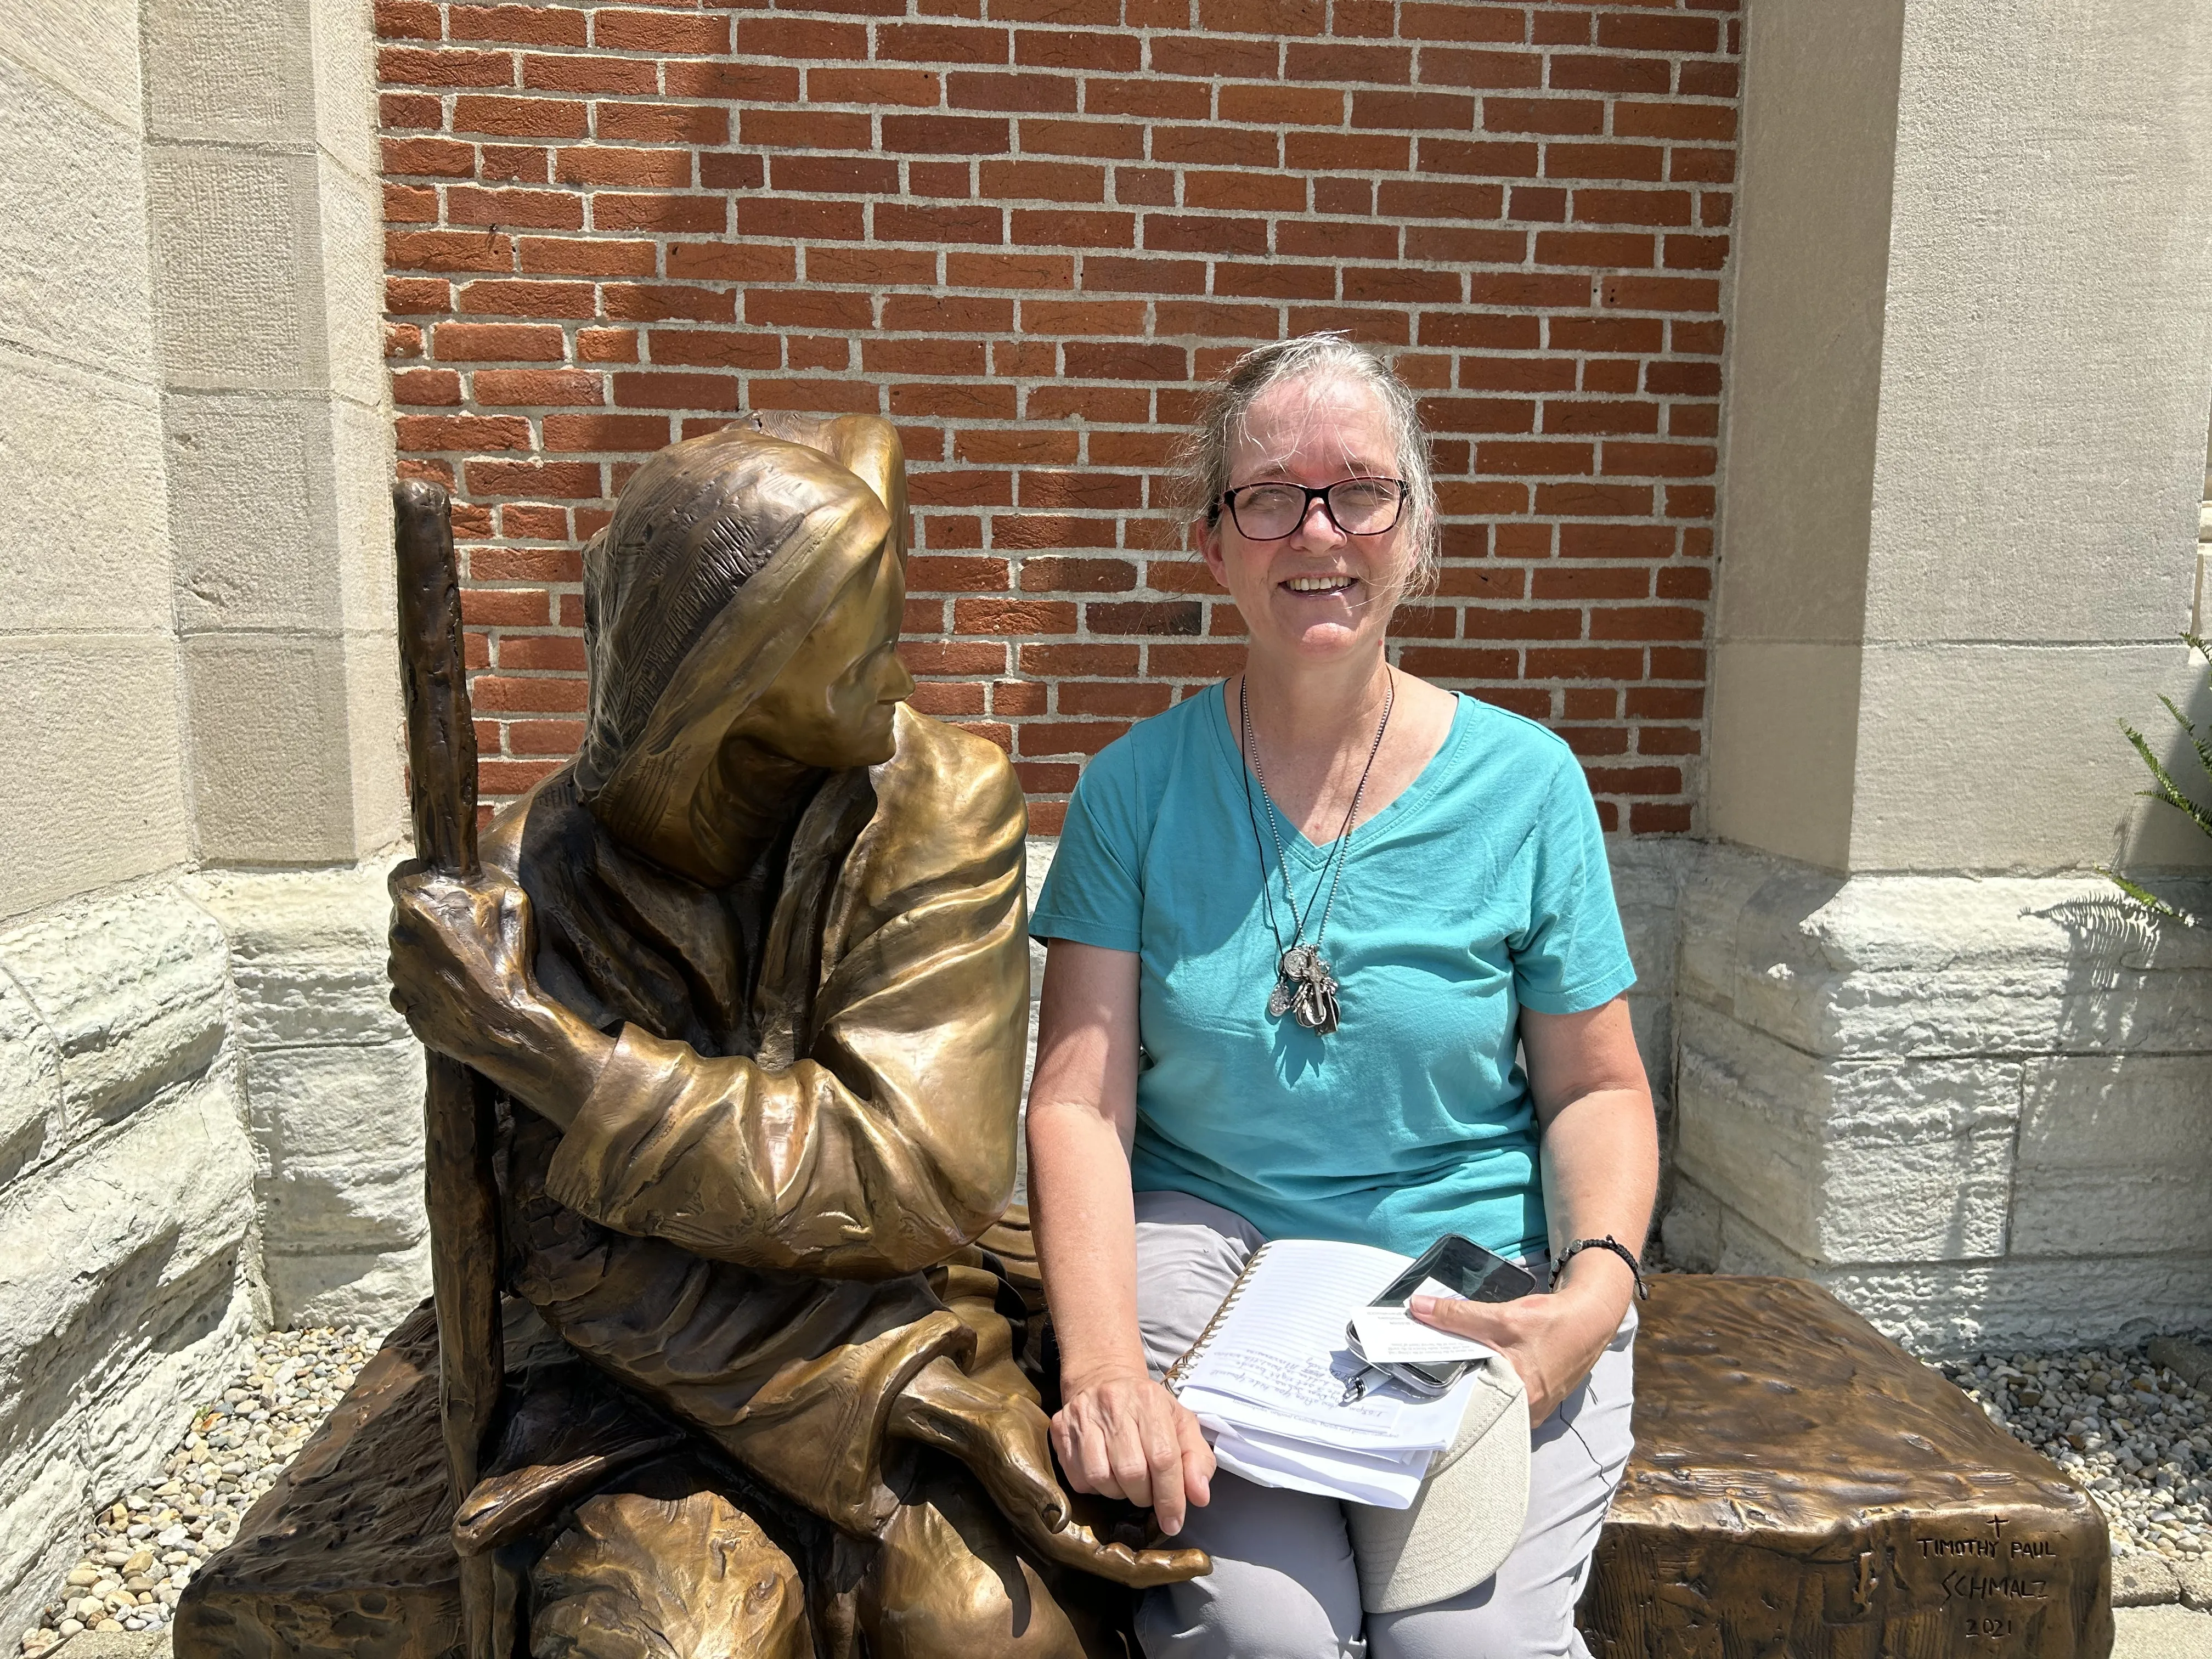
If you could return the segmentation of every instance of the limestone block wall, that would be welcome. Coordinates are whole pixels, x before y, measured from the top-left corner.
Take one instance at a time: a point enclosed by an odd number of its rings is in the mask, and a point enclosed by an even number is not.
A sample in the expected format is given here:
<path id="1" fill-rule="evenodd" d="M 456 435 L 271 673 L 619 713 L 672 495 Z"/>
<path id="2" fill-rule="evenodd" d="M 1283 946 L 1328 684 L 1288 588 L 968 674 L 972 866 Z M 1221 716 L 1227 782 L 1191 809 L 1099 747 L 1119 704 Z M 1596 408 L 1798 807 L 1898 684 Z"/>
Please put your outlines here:
<path id="1" fill-rule="evenodd" d="M 2148 866 L 2203 861 L 2203 840 L 2135 799 L 2141 772 L 2112 722 L 2159 719 L 2157 692 L 2204 712 L 2202 672 L 2175 638 L 2191 619 L 2204 434 L 2212 392 L 2212 15 L 2136 0 L 2107 15 L 1969 0 L 1837 7 L 1815 0 L 1765 0 L 1747 19 L 1744 149 L 1731 317 L 1706 827 L 1713 836 L 1835 870 L 2054 872 L 2124 857 Z"/>
<path id="2" fill-rule="evenodd" d="M 392 445 L 380 338 L 381 208 L 374 147 L 368 0 L 142 0 L 152 287 L 161 355 L 174 616 L 192 725 L 191 784 L 198 857 L 216 863 L 254 865 L 349 862 L 398 838 L 403 815 L 386 495 Z"/>
<path id="3" fill-rule="evenodd" d="M 188 856 L 190 843 L 166 516 L 158 352 L 149 300 L 150 266 L 135 7 L 109 0 L 75 24 L 53 3 L 0 9 L 0 94 L 14 114 L 0 128 L 0 186 L 9 216 L 0 245 L 0 495 L 9 505 L 0 544 L 0 776 L 12 781 L 0 793 L 0 917 L 161 870 Z"/>
<path id="4" fill-rule="evenodd" d="M 2204 1103 L 2212 1067 L 2212 938 L 2152 923 L 2097 878 L 1838 877 L 1781 859 L 1717 846 L 1704 850 L 1683 889 L 1679 967 L 1677 1170 L 1664 1241 L 1673 1258 L 1725 1271 L 1786 1273 L 1824 1282 L 1877 1324 L 1925 1351 L 2073 1344 L 2203 1327 L 2212 1316 L 2212 1143 Z"/>
<path id="5" fill-rule="evenodd" d="M 420 1050 L 383 998 L 383 871 L 375 864 L 307 872 L 188 872 L 96 892 L 0 926 L 0 1632 L 30 1615 L 75 1558 L 82 1515 L 136 1481 L 171 1445 L 185 1413 L 222 1383 L 246 1333 L 266 1323 L 395 1322 L 428 1289 L 422 1182 Z"/>
<path id="6" fill-rule="evenodd" d="M 422 1050 L 389 1003 L 385 968 L 389 907 L 382 860 L 313 871 L 203 871 L 178 884 L 221 926 L 228 947 L 240 1105 L 254 1153 L 254 1203 L 270 1313 L 279 1326 L 361 1322 L 381 1328 L 397 1322 L 428 1291 L 428 1227 L 422 1206 Z"/>
<path id="7" fill-rule="evenodd" d="M 0 1631 L 18 1631 L 75 1559 L 83 1515 L 145 1472 L 172 1445 L 184 1412 L 221 1382 L 242 1338 L 262 1316 L 252 1243 L 254 1156 L 241 1115 L 223 934 L 211 916 L 163 883 L 69 904 L 0 932 Z"/>
<path id="8" fill-rule="evenodd" d="M 1 792 L 0 944 L 0 1630 L 13 1633 L 69 1564 L 82 1513 L 155 1456 L 176 1426 L 176 1407 L 218 1376 L 256 1314 L 250 1253 L 252 1158 L 238 1109 L 222 934 L 210 918 L 149 880 L 192 855 L 183 698 L 173 629 L 158 346 L 153 311 L 136 8 L 109 3 L 76 15 L 48 3 L 0 12 L 0 87 L 13 113 L 0 132 L 0 181 L 10 221 L 0 244 L 0 491 L 10 506 L 0 542 Z"/>
<path id="9" fill-rule="evenodd" d="M 13 1636 L 74 1558 L 84 1513 L 143 1478 L 258 1322 L 388 1318 L 423 1289 L 416 1054 L 381 1003 L 381 874 L 404 827 L 387 566 L 390 415 L 379 354 L 380 209 L 371 167 L 370 22 L 367 1 L 33 0 L 0 10 L 0 85 L 11 112 L 0 134 L 0 1632 Z"/>
<path id="10" fill-rule="evenodd" d="M 2127 718 L 2186 754 L 2154 701 L 2164 691 L 2203 718 L 2204 669 L 2175 638 L 2191 619 L 2212 337 L 2212 15 L 2140 0 L 2099 13 L 1944 0 L 1840 8 L 1814 0 L 1760 0 L 1747 14 L 1742 176 L 1733 270 L 1707 824 L 1717 838 L 1684 884 L 1678 972 L 1676 1196 L 1665 1238 L 1685 1261 L 1820 1278 L 1886 1328 L 1932 1348 L 2100 1340 L 2211 1325 L 2212 957 L 2198 935 L 2150 925 L 2089 868 L 2104 861 L 2198 895 L 2209 847 L 2178 814 L 2136 798 L 2144 776 L 2116 726 Z"/>

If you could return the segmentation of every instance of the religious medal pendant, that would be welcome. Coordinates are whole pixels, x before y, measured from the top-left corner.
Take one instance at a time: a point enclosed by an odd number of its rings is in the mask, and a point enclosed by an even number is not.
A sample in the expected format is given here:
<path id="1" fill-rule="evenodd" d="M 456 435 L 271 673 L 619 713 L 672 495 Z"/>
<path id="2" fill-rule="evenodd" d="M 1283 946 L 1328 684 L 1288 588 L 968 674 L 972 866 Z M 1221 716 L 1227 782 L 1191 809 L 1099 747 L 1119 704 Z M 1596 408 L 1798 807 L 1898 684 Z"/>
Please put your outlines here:
<path id="1" fill-rule="evenodd" d="M 1340 1025 L 1340 985 L 1319 946 L 1332 915 L 1358 807 L 1387 729 L 1395 700 L 1395 678 L 1387 684 L 1382 714 L 1368 757 L 1335 839 L 1323 864 L 1328 880 L 1325 898 L 1318 883 L 1312 901 L 1319 902 L 1320 915 L 1312 944 L 1303 940 L 1307 913 L 1301 913 L 1284 859 L 1284 848 L 1273 801 L 1267 799 L 1244 686 L 1240 679 L 1238 698 L 1242 749 L 1250 765 L 1244 779 L 1246 805 L 1259 857 L 1262 898 L 1267 906 L 1268 928 L 1279 945 L 1280 942 L 1269 893 L 1267 863 L 1251 805 L 1252 783 L 1259 782 L 1287 902 L 1295 927 L 1292 945 L 1281 952 L 1267 1006 L 1270 1019 L 1291 1012 L 1300 1025 L 1326 1037 Z"/>
<path id="2" fill-rule="evenodd" d="M 1271 1018 L 1291 1012 L 1300 1024 L 1325 1036 L 1336 1030 L 1340 1020 L 1337 983 L 1329 964 L 1314 945 L 1299 943 L 1285 951 L 1279 964 L 1279 978 L 1267 1006 Z"/>
<path id="3" fill-rule="evenodd" d="M 1279 1018 L 1291 1010 L 1310 963 L 1316 954 L 1312 947 L 1303 944 L 1295 944 L 1282 952 L 1279 963 L 1278 977 L 1270 996 L 1267 1009 L 1269 1018 Z"/>

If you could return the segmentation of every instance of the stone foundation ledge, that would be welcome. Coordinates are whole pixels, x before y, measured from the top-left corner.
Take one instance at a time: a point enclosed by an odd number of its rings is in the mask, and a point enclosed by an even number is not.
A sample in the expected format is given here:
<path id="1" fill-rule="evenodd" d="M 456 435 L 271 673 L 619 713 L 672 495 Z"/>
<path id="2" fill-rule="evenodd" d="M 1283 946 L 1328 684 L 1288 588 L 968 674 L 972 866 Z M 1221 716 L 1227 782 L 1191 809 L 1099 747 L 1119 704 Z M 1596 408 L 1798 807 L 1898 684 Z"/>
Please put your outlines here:
<path id="1" fill-rule="evenodd" d="M 363 1323 L 386 1329 L 410 1312 L 428 1288 L 428 1237 L 422 1196 L 422 1050 L 387 999 L 388 860 L 356 866 L 301 872 L 203 872 L 179 881 L 180 890 L 222 926 L 228 945 L 247 1127 L 257 1153 L 256 1204 L 271 1315 L 279 1327 Z"/>
<path id="2" fill-rule="evenodd" d="M 76 1558 L 82 1516 L 148 1476 L 179 1436 L 193 1404 L 220 1389 L 252 1330 L 270 1323 L 390 1322 L 428 1291 L 420 1177 L 420 1052 L 382 999 L 383 867 L 185 876 L 105 890 L 0 926 L 0 1632 L 21 1629 Z"/>
<path id="3" fill-rule="evenodd" d="M 1669 1258 L 1692 1267 L 1801 1275 L 1826 1285 L 1887 1333 L 1923 1353 L 2139 1340 L 2155 1333 L 2212 1328 L 2212 938 L 2148 917 L 2098 877 L 1838 876 L 1720 846 L 1701 848 L 1681 886 L 1675 1009 L 1674 1186 L 1663 1232 Z M 2199 908 L 2209 894 L 2198 881 L 2182 897 Z"/>

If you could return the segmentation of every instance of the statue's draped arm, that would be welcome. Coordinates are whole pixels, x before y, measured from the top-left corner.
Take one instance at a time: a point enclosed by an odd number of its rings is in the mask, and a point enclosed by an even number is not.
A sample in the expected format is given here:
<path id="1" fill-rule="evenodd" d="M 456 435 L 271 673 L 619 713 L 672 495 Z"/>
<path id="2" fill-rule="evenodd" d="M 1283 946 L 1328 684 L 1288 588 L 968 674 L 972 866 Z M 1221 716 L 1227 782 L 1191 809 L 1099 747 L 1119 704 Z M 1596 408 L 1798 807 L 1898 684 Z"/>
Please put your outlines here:
<path id="1" fill-rule="evenodd" d="M 784 1067 L 739 1057 L 710 1058 L 629 1024 L 560 1144 L 546 1177 L 549 1196 L 620 1233 L 665 1239 L 704 1257 L 752 1267 L 868 1279 L 918 1271 L 972 1241 L 1000 1215 L 1011 1194 L 1028 988 L 1021 794 L 1002 758 L 976 765 L 969 737 L 902 717 L 902 757 L 876 771 L 877 808 L 847 857 L 837 894 L 822 922 L 821 979 L 803 1056 Z"/>

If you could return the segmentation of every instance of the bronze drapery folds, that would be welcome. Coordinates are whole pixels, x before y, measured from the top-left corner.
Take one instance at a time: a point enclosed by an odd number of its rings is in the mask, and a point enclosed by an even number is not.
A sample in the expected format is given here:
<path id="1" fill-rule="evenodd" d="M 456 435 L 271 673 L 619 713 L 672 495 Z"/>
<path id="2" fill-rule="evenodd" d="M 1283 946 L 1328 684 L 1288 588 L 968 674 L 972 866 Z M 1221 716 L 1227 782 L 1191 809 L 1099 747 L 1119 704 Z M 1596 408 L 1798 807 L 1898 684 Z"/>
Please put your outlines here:
<path id="1" fill-rule="evenodd" d="M 1036 1379 L 1021 1362 L 1035 1310 L 1006 1265 L 1023 1253 L 1018 1215 L 1009 1216 L 1027 1003 L 1022 799 L 1006 759 L 988 741 L 912 714 L 896 647 L 903 599 L 904 470 L 895 433 L 874 418 L 766 417 L 665 449 L 637 472 L 585 556 L 589 724 L 579 757 L 489 828 L 475 878 L 424 870 L 394 880 L 393 997 L 429 1047 L 477 1070 L 500 1090 L 501 1279 L 564 1361 L 510 1375 L 505 1423 L 454 1522 L 460 1548 L 509 1563 L 528 1604 L 516 1613 L 536 1654 L 824 1653 L 975 1658 L 1115 1650 L 1098 1583 L 1150 1584 L 1205 1570 L 1198 1553 L 1147 1550 L 1080 1523 L 1053 1471 Z"/>

